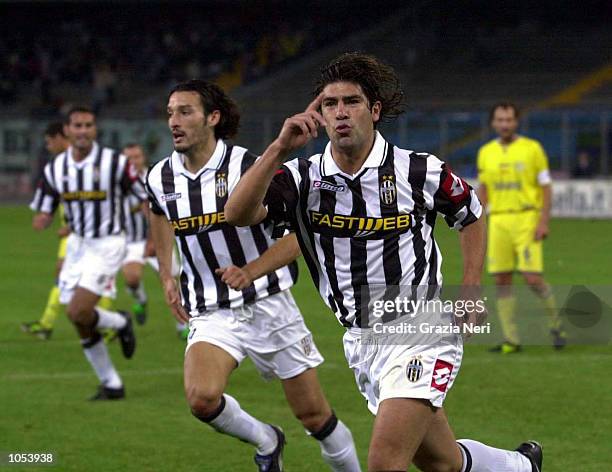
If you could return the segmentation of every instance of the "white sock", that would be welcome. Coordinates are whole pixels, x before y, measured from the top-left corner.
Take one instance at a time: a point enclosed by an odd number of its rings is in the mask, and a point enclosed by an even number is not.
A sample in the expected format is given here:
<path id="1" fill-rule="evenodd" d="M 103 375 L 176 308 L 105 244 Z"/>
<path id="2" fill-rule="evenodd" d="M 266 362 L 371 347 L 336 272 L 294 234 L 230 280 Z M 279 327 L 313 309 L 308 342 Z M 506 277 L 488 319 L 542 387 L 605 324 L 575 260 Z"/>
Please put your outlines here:
<path id="1" fill-rule="evenodd" d="M 188 323 L 178 322 L 177 320 L 176 325 L 176 330 L 179 332 L 183 331 L 188 325 Z"/>
<path id="2" fill-rule="evenodd" d="M 126 285 L 126 290 L 139 304 L 143 305 L 147 303 L 147 297 L 143 281 L 141 281 L 136 289 Z"/>
<path id="3" fill-rule="evenodd" d="M 463 466 L 460 472 L 531 472 L 532 468 L 531 464 L 527 457 L 516 451 L 512 451 L 499 449 L 488 446 L 479 442 L 468 439 L 463 439 L 456 441 L 460 444 L 460 448 L 463 458 Z"/>
<path id="4" fill-rule="evenodd" d="M 116 312 L 108 310 L 98 307 L 96 307 L 95 310 L 98 315 L 98 320 L 96 328 L 107 328 L 119 330 L 125 327 L 127 322 L 126 318 L 120 314 Z"/>
<path id="5" fill-rule="evenodd" d="M 324 432 L 321 434 L 326 434 L 323 439 L 319 439 L 316 434 L 312 436 L 319 440 L 322 457 L 334 472 L 360 472 L 361 470 L 352 435 L 349 429 L 340 421 L 336 419 L 334 414 L 334 422 L 338 422 L 330 433 Z"/>
<path id="6" fill-rule="evenodd" d="M 93 340 L 94 344 L 91 346 L 92 339 L 82 339 L 83 351 L 87 359 L 93 368 L 102 385 L 111 388 L 118 388 L 122 387 L 122 382 L 109 356 L 107 348 L 100 335 L 96 332 L 97 341 Z"/>
<path id="7" fill-rule="evenodd" d="M 254 418 L 244 411 L 236 400 L 228 394 L 224 394 L 225 406 L 218 416 L 208 423 L 217 431 L 240 439 L 254 445 L 259 455 L 267 455 L 272 453 L 276 447 L 278 442 L 276 434 L 270 426 Z"/>

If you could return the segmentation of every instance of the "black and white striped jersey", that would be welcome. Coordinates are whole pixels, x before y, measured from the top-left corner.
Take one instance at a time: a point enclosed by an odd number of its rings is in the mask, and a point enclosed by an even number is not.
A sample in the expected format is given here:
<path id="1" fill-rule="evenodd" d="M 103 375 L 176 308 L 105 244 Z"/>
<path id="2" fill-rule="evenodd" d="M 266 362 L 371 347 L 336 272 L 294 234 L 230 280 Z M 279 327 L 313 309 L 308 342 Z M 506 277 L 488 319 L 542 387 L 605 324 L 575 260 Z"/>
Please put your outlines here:
<path id="1" fill-rule="evenodd" d="M 123 203 L 123 212 L 125 220 L 125 230 L 128 243 L 139 242 L 145 241 L 147 239 L 148 231 L 148 226 L 147 219 L 142 209 L 143 200 L 136 194 L 130 193 L 125 196 Z M 139 176 L 143 182 L 146 177 L 146 173 Z"/>
<path id="2" fill-rule="evenodd" d="M 149 195 L 151 211 L 158 215 L 165 215 L 173 227 L 182 262 L 180 280 L 182 300 L 187 311 L 193 316 L 219 308 L 235 308 L 289 288 L 297 281 L 297 265 L 293 263 L 258 279 L 243 291 L 236 291 L 228 287 L 215 272 L 217 268 L 233 265 L 240 267 L 257 258 L 276 242 L 271 236 L 271 228 L 261 224 L 243 228 L 236 228 L 225 223 L 224 208 L 228 196 L 242 175 L 256 161 L 256 156 L 241 147 L 229 145 L 218 139 L 215 151 L 206 165 L 196 174 L 189 173 L 184 165 L 184 156 L 176 152 L 151 167 L 147 176 L 146 184 Z"/>
<path id="3" fill-rule="evenodd" d="M 30 208 L 35 211 L 54 213 L 60 203 L 63 203 L 66 219 L 73 233 L 86 238 L 95 238 L 119 234 L 124 230 L 123 199 L 129 191 L 145 199 L 146 193 L 135 169 L 125 156 L 118 151 L 104 147 L 94 142 L 92 149 L 86 158 L 78 162 L 72 159 L 72 148 L 60 154 L 46 165 Z"/>
<path id="4" fill-rule="evenodd" d="M 441 213 L 450 227 L 459 229 L 474 222 L 480 217 L 482 209 L 473 189 L 464 181 L 451 172 L 448 166 L 433 155 L 400 149 L 389 143 L 377 132 L 373 147 L 360 172 L 352 176 L 341 172 L 332 157 L 330 143 L 323 153 L 304 159 L 294 159 L 286 163 L 276 174 L 266 196 L 268 216 L 277 225 L 290 225 L 297 235 L 303 255 L 322 298 L 335 313 L 341 324 L 347 327 L 367 327 L 368 308 L 374 287 L 431 287 L 438 290 L 442 282 L 441 267 L 442 257 L 433 236 L 437 213 Z"/>

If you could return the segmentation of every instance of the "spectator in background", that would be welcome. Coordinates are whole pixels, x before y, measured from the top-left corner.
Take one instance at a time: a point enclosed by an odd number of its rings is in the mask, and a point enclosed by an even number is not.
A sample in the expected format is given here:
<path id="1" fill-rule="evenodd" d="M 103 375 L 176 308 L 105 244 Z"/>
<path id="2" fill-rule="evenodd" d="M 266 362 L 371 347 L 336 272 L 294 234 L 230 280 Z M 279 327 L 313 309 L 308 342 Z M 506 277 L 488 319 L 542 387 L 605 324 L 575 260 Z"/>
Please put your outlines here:
<path id="1" fill-rule="evenodd" d="M 577 162 L 575 166 L 572 171 L 572 177 L 579 179 L 592 179 L 595 174 L 595 170 L 589 154 L 587 151 L 580 151 L 577 158 Z"/>

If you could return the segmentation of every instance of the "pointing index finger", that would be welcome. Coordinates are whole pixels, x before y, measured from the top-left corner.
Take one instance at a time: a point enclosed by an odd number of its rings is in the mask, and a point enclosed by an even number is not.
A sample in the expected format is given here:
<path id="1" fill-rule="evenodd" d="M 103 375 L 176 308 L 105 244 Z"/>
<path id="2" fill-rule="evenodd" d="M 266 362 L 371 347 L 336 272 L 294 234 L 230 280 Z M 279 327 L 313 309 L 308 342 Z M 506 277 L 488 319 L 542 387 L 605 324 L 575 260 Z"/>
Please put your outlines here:
<path id="1" fill-rule="evenodd" d="M 322 91 L 308 106 L 305 111 L 318 111 L 321 106 L 324 95 Z"/>

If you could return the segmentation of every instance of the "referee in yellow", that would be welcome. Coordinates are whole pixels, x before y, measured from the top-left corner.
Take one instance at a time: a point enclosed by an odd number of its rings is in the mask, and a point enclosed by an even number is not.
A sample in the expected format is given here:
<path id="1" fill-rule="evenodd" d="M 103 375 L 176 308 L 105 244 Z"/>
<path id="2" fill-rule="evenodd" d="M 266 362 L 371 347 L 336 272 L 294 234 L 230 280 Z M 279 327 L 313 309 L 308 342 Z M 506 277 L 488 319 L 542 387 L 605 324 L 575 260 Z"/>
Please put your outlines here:
<path id="1" fill-rule="evenodd" d="M 551 204 L 551 180 L 547 157 L 541 145 L 538 141 L 517 134 L 519 123 L 519 111 L 515 103 L 503 102 L 495 105 L 490 112 L 490 124 L 498 136 L 480 148 L 477 161 L 479 185 L 478 195 L 484 207 L 488 205 L 489 214 L 488 231 L 488 271 L 494 276 L 497 289 L 497 309 L 505 341 L 492 349 L 493 352 L 514 353 L 521 351 L 521 342 L 515 317 L 515 298 L 511 288 L 514 271 L 520 272 L 529 286 L 543 301 L 548 317 L 553 346 L 559 350 L 566 345 L 566 336 L 562 329 L 554 296 L 543 276 L 543 240 L 548 235 Z"/>

